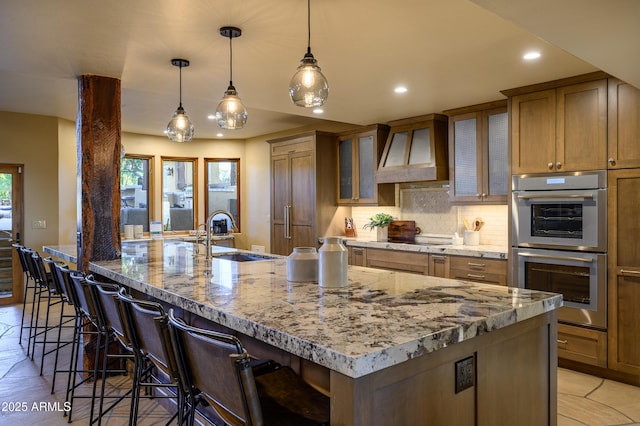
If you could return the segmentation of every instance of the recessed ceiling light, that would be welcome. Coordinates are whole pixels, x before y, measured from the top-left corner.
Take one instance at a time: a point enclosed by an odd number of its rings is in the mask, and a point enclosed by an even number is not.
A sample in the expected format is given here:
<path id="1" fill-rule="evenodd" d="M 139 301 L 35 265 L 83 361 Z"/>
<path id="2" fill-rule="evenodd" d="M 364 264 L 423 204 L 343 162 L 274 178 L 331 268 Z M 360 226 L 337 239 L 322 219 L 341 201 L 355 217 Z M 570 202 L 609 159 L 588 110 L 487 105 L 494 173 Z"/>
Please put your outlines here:
<path id="1" fill-rule="evenodd" d="M 313 113 L 318 114 L 322 114 L 324 112 L 323 109 L 319 108 L 315 108 L 313 111 Z"/>
<path id="2" fill-rule="evenodd" d="M 217 133 L 216 135 L 217 137 L 221 137 L 224 135 L 221 133 Z"/>
<path id="3" fill-rule="evenodd" d="M 523 59 L 528 60 L 532 60 L 537 59 L 541 56 L 540 52 L 536 51 L 532 51 L 528 52 L 523 55 Z"/>
<path id="4" fill-rule="evenodd" d="M 394 90 L 395 93 L 405 93 L 409 90 L 404 86 L 397 86 Z"/>
<path id="5" fill-rule="evenodd" d="M 215 115 L 214 114 L 210 114 L 206 117 L 211 120 L 215 119 Z"/>

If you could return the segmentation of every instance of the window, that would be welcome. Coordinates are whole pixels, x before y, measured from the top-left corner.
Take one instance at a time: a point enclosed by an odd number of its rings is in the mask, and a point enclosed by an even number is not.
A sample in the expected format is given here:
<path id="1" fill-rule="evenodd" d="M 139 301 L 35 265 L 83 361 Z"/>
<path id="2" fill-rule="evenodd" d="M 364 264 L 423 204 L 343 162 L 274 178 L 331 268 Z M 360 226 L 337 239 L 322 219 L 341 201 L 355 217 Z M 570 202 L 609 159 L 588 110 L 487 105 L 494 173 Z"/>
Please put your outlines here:
<path id="1" fill-rule="evenodd" d="M 210 213 L 216 210 L 224 210 L 229 212 L 233 216 L 238 232 L 240 228 L 240 210 L 239 159 L 205 159 L 205 179 L 207 183 L 207 190 L 205 193 L 205 202 L 206 208 L 205 217 L 208 217 Z M 227 230 L 233 230 L 232 225 L 228 219 Z"/>
<path id="2" fill-rule="evenodd" d="M 149 232 L 150 211 L 152 211 L 150 200 L 150 195 L 151 169 L 153 162 L 151 157 L 132 155 L 125 155 L 121 162 L 120 181 L 121 202 L 120 221 L 120 232 L 124 233 L 124 225 L 143 225 L 143 232 Z"/>
<path id="3" fill-rule="evenodd" d="M 173 158 L 162 158 L 162 186 L 163 190 L 162 195 L 163 204 L 162 209 L 162 217 L 163 229 L 166 231 L 178 231 L 191 230 L 195 229 L 195 211 L 197 204 L 197 190 L 196 183 L 197 159 Z"/>

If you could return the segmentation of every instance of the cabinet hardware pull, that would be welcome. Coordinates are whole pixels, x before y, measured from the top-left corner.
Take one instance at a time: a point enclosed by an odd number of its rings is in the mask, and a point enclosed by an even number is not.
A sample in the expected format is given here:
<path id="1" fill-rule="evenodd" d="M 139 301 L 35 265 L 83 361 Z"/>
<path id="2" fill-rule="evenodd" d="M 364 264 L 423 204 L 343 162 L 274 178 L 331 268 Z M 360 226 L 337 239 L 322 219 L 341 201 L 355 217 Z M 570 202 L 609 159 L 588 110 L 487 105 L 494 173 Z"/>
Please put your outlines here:
<path id="1" fill-rule="evenodd" d="M 561 169 L 562 165 L 562 164 L 561 162 L 557 162 L 556 164 L 556 168 L 559 169 Z"/>
<path id="2" fill-rule="evenodd" d="M 476 198 L 480 199 L 481 197 L 482 196 L 478 193 L 476 193 Z"/>
<path id="3" fill-rule="evenodd" d="M 483 275 L 471 274 L 467 274 L 467 277 L 470 278 L 485 279 L 485 276 Z"/>
<path id="4" fill-rule="evenodd" d="M 551 170 L 553 169 L 553 164 L 554 163 L 550 162 L 548 164 L 548 169 Z"/>
<path id="5" fill-rule="evenodd" d="M 557 343 L 563 344 L 567 344 L 568 342 L 568 340 L 563 340 L 557 339 Z"/>
<path id="6" fill-rule="evenodd" d="M 475 267 L 485 267 L 486 265 L 487 264 L 480 263 L 476 263 L 468 262 L 468 266 Z"/>
<path id="7" fill-rule="evenodd" d="M 483 199 L 486 198 L 487 194 L 486 196 L 486 193 L 482 193 L 482 197 Z"/>
<path id="8" fill-rule="evenodd" d="M 517 253 L 518 256 L 535 258 L 546 259 L 558 260 L 569 261 L 574 261 L 588 263 L 593 263 L 594 260 L 592 258 L 588 258 L 557 256 L 553 256 L 537 254 L 525 253 Z"/>
<path id="9" fill-rule="evenodd" d="M 608 161 L 609 164 L 614 165 L 616 164 L 616 162 L 614 158 L 609 158 Z"/>
<path id="10" fill-rule="evenodd" d="M 445 260 L 446 258 L 446 256 L 436 255 L 432 255 L 430 256 L 434 259 L 441 260 Z"/>
<path id="11" fill-rule="evenodd" d="M 640 275 L 640 271 L 628 270 L 622 269 L 621 268 L 620 273 L 625 274 L 627 273 L 630 274 Z"/>

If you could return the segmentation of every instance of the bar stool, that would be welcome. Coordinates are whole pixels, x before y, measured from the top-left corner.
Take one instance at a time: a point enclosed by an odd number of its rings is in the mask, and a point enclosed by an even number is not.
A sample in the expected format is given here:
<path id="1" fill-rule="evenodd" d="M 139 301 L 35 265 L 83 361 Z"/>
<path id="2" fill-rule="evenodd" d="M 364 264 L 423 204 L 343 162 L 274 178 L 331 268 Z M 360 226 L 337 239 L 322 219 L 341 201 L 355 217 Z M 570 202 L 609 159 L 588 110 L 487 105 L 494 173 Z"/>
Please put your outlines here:
<path id="1" fill-rule="evenodd" d="M 95 280 L 92 276 L 87 276 L 84 283 L 88 286 L 94 300 L 95 305 L 99 307 L 99 324 L 105 331 L 108 337 L 102 363 L 101 389 L 99 395 L 100 399 L 98 413 L 98 425 L 101 425 L 101 418 L 123 400 L 132 395 L 133 388 L 128 389 L 124 394 L 112 396 L 115 400 L 108 407 L 104 408 L 104 401 L 108 397 L 105 393 L 105 387 L 107 380 L 107 374 L 114 371 L 108 369 L 109 361 L 114 358 L 118 358 L 121 360 L 133 359 L 133 348 L 130 341 L 126 337 L 116 302 L 117 296 L 121 289 L 119 285 L 115 284 L 99 282 Z M 124 353 L 115 354 L 111 354 L 108 349 L 111 342 L 118 342 Z M 122 371 L 127 372 L 126 361 Z"/>
<path id="2" fill-rule="evenodd" d="M 306 383 L 289 367 L 281 367 L 256 376 L 253 371 L 249 356 L 239 340 L 234 336 L 190 326 L 174 316 L 173 309 L 169 309 L 168 318 L 171 343 L 178 363 L 178 370 L 181 382 L 185 388 L 189 410 L 187 418 L 190 425 L 194 424 L 196 409 L 199 403 L 208 403 L 228 425 L 272 425 L 283 426 L 328 425 L 330 420 L 330 399 Z"/>
<path id="3" fill-rule="evenodd" d="M 173 388 L 177 397 L 169 395 L 164 397 L 177 399 L 177 411 L 167 424 L 177 418 L 179 424 L 183 423 L 185 404 L 183 388 L 178 382 L 177 364 L 168 335 L 167 316 L 162 306 L 158 303 L 133 298 L 122 289 L 118 294 L 117 303 L 126 339 L 132 344 L 135 363 L 134 370 L 133 393 L 129 425 L 137 425 L 139 405 L 142 387 L 153 389 L 161 387 L 167 388 L 170 393 Z M 162 373 L 162 375 L 157 374 L 155 370 Z M 150 397 L 157 398 L 158 396 L 151 395 Z"/>
<path id="4" fill-rule="evenodd" d="M 31 290 L 35 301 L 35 290 L 36 286 L 33 278 L 30 273 L 27 263 L 26 263 L 24 251 L 29 249 L 17 243 L 12 245 L 16 250 L 24 276 L 24 291 L 22 307 L 21 323 L 19 337 L 19 344 L 22 345 L 22 338 L 24 329 L 27 328 L 31 331 L 31 326 L 25 327 L 25 316 L 29 291 Z M 31 317 L 32 319 L 34 305 L 32 302 L 31 307 Z"/>
<path id="5" fill-rule="evenodd" d="M 43 374 L 44 361 L 46 356 L 58 351 L 62 342 L 60 340 L 62 328 L 69 322 L 74 320 L 75 315 L 66 315 L 64 311 L 66 303 L 61 290 L 54 275 L 45 267 L 45 263 L 56 263 L 53 259 L 49 258 L 45 260 L 36 252 L 32 255 L 37 279 L 41 286 L 46 287 L 41 290 L 40 299 L 46 301 L 46 310 L 44 323 L 40 330 L 37 334 L 42 336 L 42 340 L 35 339 L 34 344 L 38 343 L 42 345 L 40 364 L 40 375 Z M 59 318 L 55 322 L 50 318 L 51 308 L 56 306 L 60 306 L 60 311 Z M 53 340 L 49 339 L 49 332 L 57 330 L 57 338 Z M 47 350 L 47 345 L 56 344 L 55 348 Z M 67 344 L 71 342 L 63 342 Z"/>
<path id="6" fill-rule="evenodd" d="M 27 356 L 32 356 L 31 345 L 34 337 L 33 336 L 37 331 L 37 318 L 39 311 L 39 298 L 41 291 L 41 286 L 36 280 L 35 273 L 35 269 L 32 258 L 34 250 L 24 247 L 20 248 L 20 256 L 26 267 L 28 280 L 25 291 L 25 304 L 28 296 L 27 293 L 29 289 L 32 289 L 31 306 L 29 325 L 25 327 L 24 322 L 22 320 L 20 338 L 20 343 L 22 346 L 22 333 L 25 328 L 29 330 L 27 350 Z M 31 286 L 29 286 L 29 279 L 31 282 Z M 23 319 L 24 317 L 24 309 L 23 311 Z"/>

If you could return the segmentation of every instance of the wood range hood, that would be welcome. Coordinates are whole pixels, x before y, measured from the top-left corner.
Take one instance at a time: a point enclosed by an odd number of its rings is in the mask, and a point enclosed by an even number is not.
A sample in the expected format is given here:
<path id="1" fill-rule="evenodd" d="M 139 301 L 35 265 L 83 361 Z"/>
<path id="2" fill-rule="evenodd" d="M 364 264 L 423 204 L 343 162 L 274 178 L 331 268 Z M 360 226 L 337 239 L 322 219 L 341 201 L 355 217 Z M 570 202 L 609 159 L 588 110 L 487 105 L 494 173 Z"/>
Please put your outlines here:
<path id="1" fill-rule="evenodd" d="M 379 165 L 375 175 L 376 183 L 408 183 L 428 181 L 440 181 L 448 179 L 448 117 L 441 114 L 430 114 L 389 122 L 391 129 L 385 145 Z"/>

